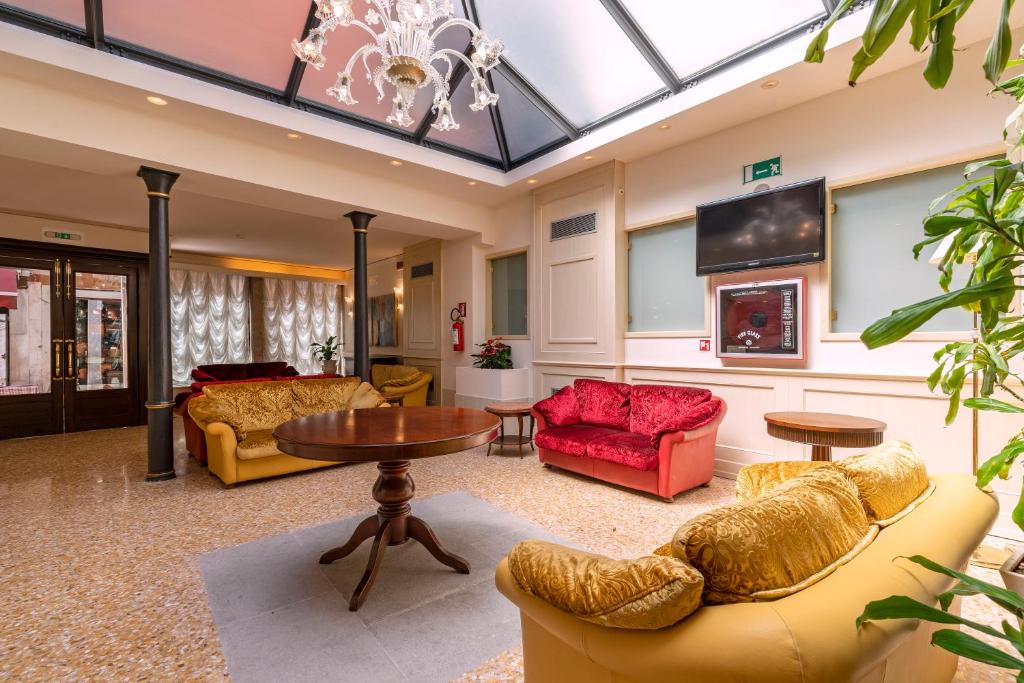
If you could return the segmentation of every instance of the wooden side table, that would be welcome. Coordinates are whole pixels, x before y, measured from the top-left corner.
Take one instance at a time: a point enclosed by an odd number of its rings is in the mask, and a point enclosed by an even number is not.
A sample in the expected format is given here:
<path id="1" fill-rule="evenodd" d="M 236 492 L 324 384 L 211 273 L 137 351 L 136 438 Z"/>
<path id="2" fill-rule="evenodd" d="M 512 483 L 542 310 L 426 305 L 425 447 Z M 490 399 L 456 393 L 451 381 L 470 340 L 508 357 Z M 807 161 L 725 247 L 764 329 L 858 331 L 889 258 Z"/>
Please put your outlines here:
<path id="1" fill-rule="evenodd" d="M 515 403 L 510 402 L 489 404 L 484 407 L 485 411 L 499 417 L 501 421 L 501 433 L 497 440 L 488 445 L 488 457 L 491 451 L 491 446 L 496 442 L 502 451 L 506 445 L 514 445 L 518 447 L 520 458 L 523 458 L 523 446 L 529 443 L 531 450 L 536 450 L 533 441 L 533 434 L 535 426 L 535 418 L 531 415 L 532 404 L 526 403 Z M 505 417 L 516 417 L 518 424 L 518 435 L 505 435 L 504 421 Z M 524 436 L 524 420 L 528 416 L 530 420 L 529 433 Z"/>
<path id="2" fill-rule="evenodd" d="M 812 461 L 831 461 L 831 447 L 856 448 L 876 446 L 882 442 L 887 425 L 883 422 L 867 418 L 838 414 L 810 412 L 773 412 L 764 415 L 769 435 L 784 440 L 812 445 Z"/>

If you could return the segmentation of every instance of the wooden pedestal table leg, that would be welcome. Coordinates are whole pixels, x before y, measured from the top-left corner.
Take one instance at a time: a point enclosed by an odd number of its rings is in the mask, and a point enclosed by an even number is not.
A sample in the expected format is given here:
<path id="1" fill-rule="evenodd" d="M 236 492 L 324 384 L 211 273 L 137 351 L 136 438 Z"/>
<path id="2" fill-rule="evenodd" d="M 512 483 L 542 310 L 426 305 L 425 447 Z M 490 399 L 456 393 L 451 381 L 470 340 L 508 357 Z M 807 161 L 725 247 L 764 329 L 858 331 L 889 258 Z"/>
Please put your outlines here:
<path id="1" fill-rule="evenodd" d="M 523 456 L 523 444 L 524 446 L 523 437 L 524 420 L 522 414 L 517 415 L 518 431 L 518 449 L 520 460 Z"/>
<path id="2" fill-rule="evenodd" d="M 454 569 L 458 572 L 464 574 L 470 574 L 470 565 L 465 559 L 448 551 L 443 546 L 434 533 L 430 526 L 420 518 L 411 515 L 408 519 L 408 531 L 411 538 L 419 542 L 440 562 Z"/>
<path id="3" fill-rule="evenodd" d="M 832 460 L 831 451 L 831 447 L 826 445 L 812 445 L 812 461 L 823 461 L 828 462 Z"/>

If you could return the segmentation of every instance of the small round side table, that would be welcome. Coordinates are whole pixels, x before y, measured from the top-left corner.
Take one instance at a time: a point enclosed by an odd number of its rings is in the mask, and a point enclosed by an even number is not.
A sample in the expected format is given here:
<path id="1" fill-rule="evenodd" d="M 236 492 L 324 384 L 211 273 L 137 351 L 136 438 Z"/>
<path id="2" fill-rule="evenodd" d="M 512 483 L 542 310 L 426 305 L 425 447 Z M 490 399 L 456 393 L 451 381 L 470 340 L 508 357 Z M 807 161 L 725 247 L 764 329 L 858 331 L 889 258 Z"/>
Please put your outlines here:
<path id="1" fill-rule="evenodd" d="M 831 461 L 831 447 L 855 448 L 876 446 L 881 443 L 887 426 L 884 422 L 867 418 L 839 414 L 808 412 L 772 412 L 764 415 L 769 435 L 784 440 L 812 445 L 812 461 Z"/>
<path id="2" fill-rule="evenodd" d="M 523 446 L 529 443 L 531 450 L 536 450 L 533 441 L 533 435 L 535 424 L 535 418 L 531 415 L 532 404 L 517 402 L 487 404 L 483 410 L 500 418 L 501 422 L 501 432 L 498 439 L 488 445 L 488 454 L 489 457 L 493 443 L 497 443 L 502 451 L 506 445 L 514 445 L 518 447 L 520 459 L 523 457 Z M 518 424 L 518 435 L 505 435 L 504 421 L 505 417 L 516 417 Z M 524 436 L 524 420 L 528 416 L 530 420 L 529 433 Z"/>

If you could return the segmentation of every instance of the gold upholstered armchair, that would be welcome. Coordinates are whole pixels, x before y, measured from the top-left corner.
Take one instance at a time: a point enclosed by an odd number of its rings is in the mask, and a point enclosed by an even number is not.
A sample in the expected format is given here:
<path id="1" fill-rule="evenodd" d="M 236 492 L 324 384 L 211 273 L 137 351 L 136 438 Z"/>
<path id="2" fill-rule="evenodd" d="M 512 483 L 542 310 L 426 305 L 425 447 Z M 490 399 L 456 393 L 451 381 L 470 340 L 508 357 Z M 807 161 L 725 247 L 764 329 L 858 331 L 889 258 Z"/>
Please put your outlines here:
<path id="1" fill-rule="evenodd" d="M 432 374 L 411 366 L 374 364 L 371 373 L 373 387 L 386 396 L 402 396 L 401 405 L 405 407 L 420 406 L 426 406 L 429 386 L 433 378 Z"/>

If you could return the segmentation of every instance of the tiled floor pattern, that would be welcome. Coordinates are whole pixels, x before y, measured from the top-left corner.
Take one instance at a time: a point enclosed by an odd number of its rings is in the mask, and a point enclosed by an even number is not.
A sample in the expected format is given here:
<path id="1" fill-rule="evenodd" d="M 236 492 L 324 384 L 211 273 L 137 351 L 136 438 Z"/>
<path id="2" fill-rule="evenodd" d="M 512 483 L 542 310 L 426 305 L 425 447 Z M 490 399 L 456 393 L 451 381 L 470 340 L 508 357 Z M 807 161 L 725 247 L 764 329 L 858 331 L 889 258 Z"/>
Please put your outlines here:
<path id="1" fill-rule="evenodd" d="M 145 429 L 137 428 L 0 442 L 0 680 L 35 681 L 74 680 L 223 680 L 229 676 L 201 575 L 200 554 L 316 526 L 373 510 L 369 492 L 377 471 L 369 464 L 338 467 L 225 489 L 209 474 L 186 457 L 179 430 L 176 451 L 177 479 L 159 484 L 145 484 Z M 710 486 L 679 496 L 674 504 L 540 467 L 534 457 L 484 456 L 485 448 L 413 463 L 418 500 L 461 490 L 585 548 L 618 557 L 643 555 L 667 540 L 682 521 L 733 498 L 733 482 L 715 479 Z M 515 647 L 463 676 L 463 680 L 521 680 L 521 653 Z M 1002 617 L 981 599 L 965 599 L 964 614 L 996 626 Z M 1002 673 L 963 662 L 959 681 L 1013 680 Z M 995 572 L 974 570 L 989 580 L 998 581 Z"/>

